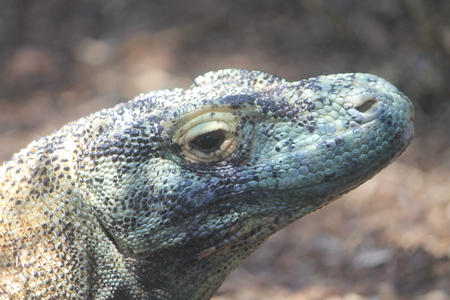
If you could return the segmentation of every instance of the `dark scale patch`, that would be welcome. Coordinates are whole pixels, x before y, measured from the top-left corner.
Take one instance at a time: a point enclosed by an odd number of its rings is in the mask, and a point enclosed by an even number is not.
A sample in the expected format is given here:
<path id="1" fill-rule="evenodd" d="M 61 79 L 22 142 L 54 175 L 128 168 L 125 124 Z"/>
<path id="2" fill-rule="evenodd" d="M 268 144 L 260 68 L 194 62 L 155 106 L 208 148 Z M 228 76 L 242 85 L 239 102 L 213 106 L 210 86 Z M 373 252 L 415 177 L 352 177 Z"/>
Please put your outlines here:
<path id="1" fill-rule="evenodd" d="M 219 101 L 222 104 L 228 104 L 234 109 L 238 109 L 242 107 L 243 105 L 254 106 L 258 95 L 247 95 L 243 94 L 245 95 L 234 95 L 225 97 Z"/>
<path id="2" fill-rule="evenodd" d="M 301 117 L 300 116 L 300 112 L 299 108 L 294 105 L 287 102 L 279 103 L 273 102 L 275 101 L 259 100 L 261 101 L 257 101 L 257 106 L 258 104 L 261 108 L 263 114 L 267 114 L 271 111 L 273 119 L 274 118 L 282 118 L 286 117 L 290 119 L 297 118 Z M 303 105 L 304 110 L 302 111 L 306 111 L 306 105 Z M 299 105 L 303 104 L 299 101 Z"/>
<path id="3" fill-rule="evenodd" d="M 84 156 L 89 156 L 93 159 L 97 159 L 101 157 L 111 157 L 112 161 L 115 162 L 119 161 L 121 156 L 125 157 L 127 162 L 137 162 L 144 161 L 157 155 L 161 148 L 160 141 L 161 141 L 160 137 L 153 135 L 150 136 L 144 133 L 144 126 L 139 123 L 135 123 L 131 128 L 124 129 L 122 133 L 117 133 L 110 137 L 98 142 L 98 144 L 91 147 L 91 152 L 84 151 Z M 155 126 L 149 130 L 157 134 L 162 129 Z"/>
<path id="4" fill-rule="evenodd" d="M 127 287 L 120 287 L 119 289 L 115 290 L 111 298 L 109 299 L 113 300 L 117 300 L 132 299 L 133 296 L 128 289 L 125 288 Z"/>

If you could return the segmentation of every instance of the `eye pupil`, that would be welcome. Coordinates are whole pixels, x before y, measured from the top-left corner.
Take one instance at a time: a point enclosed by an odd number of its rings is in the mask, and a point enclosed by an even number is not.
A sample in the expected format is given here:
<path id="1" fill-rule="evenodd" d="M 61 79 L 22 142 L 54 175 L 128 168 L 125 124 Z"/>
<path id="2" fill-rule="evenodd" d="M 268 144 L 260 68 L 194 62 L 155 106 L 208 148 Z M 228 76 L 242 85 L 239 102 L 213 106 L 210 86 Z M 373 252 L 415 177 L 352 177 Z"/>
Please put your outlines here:
<path id="1" fill-rule="evenodd" d="M 191 145 L 200 150 L 205 151 L 212 151 L 218 149 L 224 141 L 225 139 L 225 135 L 223 131 L 221 130 L 218 130 L 210 132 L 198 136 L 192 141 Z"/>

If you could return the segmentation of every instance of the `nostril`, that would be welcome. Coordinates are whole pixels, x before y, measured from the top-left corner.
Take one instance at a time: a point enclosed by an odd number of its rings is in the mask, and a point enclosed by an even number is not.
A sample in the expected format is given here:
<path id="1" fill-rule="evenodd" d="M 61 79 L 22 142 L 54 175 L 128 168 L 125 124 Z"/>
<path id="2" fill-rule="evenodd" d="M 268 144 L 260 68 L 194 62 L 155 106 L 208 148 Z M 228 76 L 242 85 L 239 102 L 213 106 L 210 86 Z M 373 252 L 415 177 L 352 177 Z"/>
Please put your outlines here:
<path id="1" fill-rule="evenodd" d="M 377 101 L 373 99 L 370 99 L 366 101 L 361 105 L 356 107 L 356 110 L 363 113 L 366 112 L 372 108 L 373 106 Z"/>

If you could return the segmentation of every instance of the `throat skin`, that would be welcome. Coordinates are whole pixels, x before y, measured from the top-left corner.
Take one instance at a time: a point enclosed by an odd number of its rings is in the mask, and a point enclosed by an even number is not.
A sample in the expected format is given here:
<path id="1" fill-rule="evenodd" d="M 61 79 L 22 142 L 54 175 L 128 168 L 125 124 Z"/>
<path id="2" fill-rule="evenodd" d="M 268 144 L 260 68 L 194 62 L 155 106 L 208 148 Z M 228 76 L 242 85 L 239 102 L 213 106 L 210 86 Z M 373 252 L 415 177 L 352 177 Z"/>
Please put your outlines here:
<path id="1" fill-rule="evenodd" d="M 137 259 L 126 259 L 126 263 L 129 270 L 139 270 L 135 275 L 142 279 L 141 283 L 151 299 L 177 299 L 182 300 L 194 299 L 203 300 L 210 299 L 226 278 L 237 266 L 258 248 L 262 244 L 268 238 L 256 241 L 242 248 L 231 251 L 227 247 L 214 252 L 203 255 L 192 255 L 181 249 L 175 249 L 161 253 L 155 253 L 154 257 L 161 258 L 156 260 L 147 260 L 144 262 Z"/>

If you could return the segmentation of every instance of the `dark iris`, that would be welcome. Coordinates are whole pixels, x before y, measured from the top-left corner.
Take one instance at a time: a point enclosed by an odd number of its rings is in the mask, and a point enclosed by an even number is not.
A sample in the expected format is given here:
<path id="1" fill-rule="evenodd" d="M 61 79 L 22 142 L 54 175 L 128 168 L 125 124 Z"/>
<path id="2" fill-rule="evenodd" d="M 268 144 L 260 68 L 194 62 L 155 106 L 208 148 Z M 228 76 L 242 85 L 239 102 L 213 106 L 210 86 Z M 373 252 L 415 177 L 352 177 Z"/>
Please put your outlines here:
<path id="1" fill-rule="evenodd" d="M 217 130 L 215 131 L 209 132 L 198 136 L 192 140 L 190 144 L 195 148 L 202 151 L 213 151 L 217 149 L 221 146 L 225 139 L 225 132 L 222 130 Z"/>

